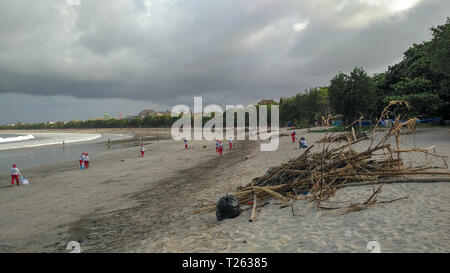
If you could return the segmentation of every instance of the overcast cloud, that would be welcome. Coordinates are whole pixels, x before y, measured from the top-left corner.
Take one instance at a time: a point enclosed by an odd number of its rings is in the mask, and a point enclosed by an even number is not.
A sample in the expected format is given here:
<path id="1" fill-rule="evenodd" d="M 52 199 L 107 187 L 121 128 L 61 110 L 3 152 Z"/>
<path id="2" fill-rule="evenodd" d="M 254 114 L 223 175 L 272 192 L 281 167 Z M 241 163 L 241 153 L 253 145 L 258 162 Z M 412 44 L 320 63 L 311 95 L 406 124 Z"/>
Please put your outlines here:
<path id="1" fill-rule="evenodd" d="M 116 117 L 118 113 L 135 114 L 144 108 L 166 110 L 179 103 L 193 105 L 193 95 L 203 96 L 205 103 L 245 104 L 254 103 L 263 98 L 277 99 L 281 96 L 290 96 L 309 87 L 327 85 L 332 77 L 340 71 L 347 72 L 356 66 L 361 66 L 370 73 L 382 72 L 401 59 L 403 52 L 414 43 L 430 39 L 430 27 L 442 24 L 450 13 L 450 0 L 315 0 L 304 1 L 260 0 L 154 0 L 112 1 L 82 0 L 79 6 L 68 5 L 66 0 L 1 0 L 0 6 L 0 123 L 23 121 L 33 122 L 51 120 L 85 119 L 102 116 L 105 111 Z"/>

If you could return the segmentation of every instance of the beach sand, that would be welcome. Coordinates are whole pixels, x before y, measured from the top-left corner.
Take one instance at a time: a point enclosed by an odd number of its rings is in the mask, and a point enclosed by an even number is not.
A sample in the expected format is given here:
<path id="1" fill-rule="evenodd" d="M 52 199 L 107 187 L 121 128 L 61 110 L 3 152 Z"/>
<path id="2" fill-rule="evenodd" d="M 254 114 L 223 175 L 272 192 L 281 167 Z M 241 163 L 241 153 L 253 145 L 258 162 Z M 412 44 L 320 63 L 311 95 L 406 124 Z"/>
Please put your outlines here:
<path id="1" fill-rule="evenodd" d="M 263 175 L 267 170 L 301 154 L 297 144 L 292 144 L 289 137 L 281 137 L 279 150 L 272 152 L 260 152 L 259 143 L 254 141 L 235 141 L 233 152 L 225 145 L 224 157 L 215 152 L 215 141 L 190 141 L 191 150 L 185 151 L 183 143 L 170 140 L 159 141 L 147 146 L 144 158 L 138 157 L 139 147 L 116 150 L 92 159 L 90 169 L 82 171 L 78 169 L 78 162 L 65 162 L 26 171 L 31 186 L 9 187 L 10 178 L 6 175 L 0 176 L 0 180 L 4 186 L 0 186 L 0 252 L 64 252 L 68 242 L 74 240 L 80 243 L 82 252 L 368 252 L 367 243 L 376 240 L 380 245 L 381 252 L 448 252 L 450 248 L 450 224 L 449 209 L 450 183 L 430 183 L 386 184 L 377 199 L 384 200 L 408 196 L 408 199 L 386 204 L 380 204 L 365 210 L 343 215 L 326 215 L 330 211 L 318 211 L 313 203 L 297 201 L 294 206 L 294 217 L 290 207 L 281 209 L 276 199 L 259 211 L 255 222 L 249 222 L 250 210 L 244 210 L 239 217 L 216 222 L 215 212 L 193 214 L 200 202 L 206 200 L 216 203 L 223 195 L 235 193 L 236 187 L 248 185 L 253 178 Z M 447 128 L 419 129 L 415 138 L 417 146 L 427 147 L 435 145 L 441 154 L 450 155 L 450 136 Z M 361 201 L 372 193 L 372 186 L 345 187 L 337 192 L 335 202 Z M 297 136 L 305 136 L 309 144 L 323 137 L 323 133 L 307 133 L 298 129 Z M 425 164 L 426 157 L 413 157 L 406 160 Z M 413 146 L 412 136 L 408 136 L 404 146 Z"/>

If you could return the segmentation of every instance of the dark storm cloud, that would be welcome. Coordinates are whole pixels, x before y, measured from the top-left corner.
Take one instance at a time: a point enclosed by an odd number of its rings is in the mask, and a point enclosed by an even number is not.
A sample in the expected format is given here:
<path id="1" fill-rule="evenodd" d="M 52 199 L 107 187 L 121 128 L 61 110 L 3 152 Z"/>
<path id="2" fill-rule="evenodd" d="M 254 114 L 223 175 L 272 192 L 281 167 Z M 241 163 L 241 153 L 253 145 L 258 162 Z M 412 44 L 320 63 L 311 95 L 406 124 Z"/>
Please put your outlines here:
<path id="1" fill-rule="evenodd" d="M 65 1 L 37 1 L 2 0 L 0 6 L 0 93 L 18 93 L 49 96 L 62 95 L 83 98 L 121 98 L 150 101 L 164 105 L 173 105 L 177 103 L 191 103 L 192 95 L 202 95 L 211 102 L 252 103 L 259 99 L 289 95 L 312 86 L 326 85 L 339 70 L 346 71 L 361 65 L 369 72 L 381 72 L 401 58 L 401 54 L 413 43 L 428 39 L 430 26 L 443 23 L 450 10 L 450 2 L 445 0 L 386 1 L 382 0 L 300 1 L 209 1 L 205 0 L 179 1 L 91 1 L 82 0 L 80 6 L 68 6 Z"/>

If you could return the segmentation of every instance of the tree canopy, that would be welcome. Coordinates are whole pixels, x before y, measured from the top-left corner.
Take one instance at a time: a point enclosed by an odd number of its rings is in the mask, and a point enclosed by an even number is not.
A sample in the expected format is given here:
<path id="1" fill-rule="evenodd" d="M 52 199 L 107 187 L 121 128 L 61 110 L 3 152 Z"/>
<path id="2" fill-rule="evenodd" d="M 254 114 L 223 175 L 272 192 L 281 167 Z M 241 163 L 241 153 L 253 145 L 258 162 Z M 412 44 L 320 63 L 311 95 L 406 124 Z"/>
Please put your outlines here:
<path id="1" fill-rule="evenodd" d="M 374 107 L 375 97 L 375 85 L 373 81 L 362 68 L 357 67 L 348 75 L 341 72 L 332 79 L 329 89 L 330 103 L 331 108 L 334 113 L 342 114 L 344 122 L 349 123 L 363 116 L 367 118 L 371 116 Z"/>
<path id="2" fill-rule="evenodd" d="M 329 87 L 314 88 L 289 98 L 280 98 L 280 116 L 282 122 L 295 121 L 299 123 L 312 125 L 312 121 L 319 115 L 331 110 L 332 114 L 341 114 L 344 122 L 349 123 L 362 116 L 366 119 L 375 118 L 391 100 L 405 100 L 411 103 L 412 109 L 408 110 L 408 115 L 420 118 L 442 117 L 450 120 L 450 18 L 446 18 L 446 24 L 431 28 L 432 39 L 418 44 L 414 44 L 404 52 L 402 60 L 398 63 L 388 67 L 387 71 L 370 76 L 362 68 L 356 67 L 348 74 L 340 72 L 332 78 Z M 320 100 L 314 95 L 317 90 L 327 90 L 325 100 Z M 392 110 L 397 114 L 406 114 L 406 109 L 400 106 Z"/>

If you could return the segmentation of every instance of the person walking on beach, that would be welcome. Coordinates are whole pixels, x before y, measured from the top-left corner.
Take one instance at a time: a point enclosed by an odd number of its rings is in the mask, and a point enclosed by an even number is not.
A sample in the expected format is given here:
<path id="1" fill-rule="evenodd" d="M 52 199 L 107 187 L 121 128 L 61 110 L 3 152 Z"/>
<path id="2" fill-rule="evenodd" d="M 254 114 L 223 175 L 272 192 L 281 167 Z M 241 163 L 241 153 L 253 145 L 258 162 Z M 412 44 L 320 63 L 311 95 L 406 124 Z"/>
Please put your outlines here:
<path id="1" fill-rule="evenodd" d="M 187 141 L 188 140 L 184 139 L 185 150 L 188 150 L 188 146 Z"/>
<path id="2" fill-rule="evenodd" d="M 296 133 L 295 130 L 292 130 L 291 132 L 292 142 L 295 143 L 296 135 L 295 137 Z"/>
<path id="3" fill-rule="evenodd" d="M 14 180 L 16 180 L 16 185 L 19 186 L 19 178 L 21 175 L 21 174 L 16 164 L 13 164 L 11 170 L 10 168 L 11 180 L 11 186 L 15 185 L 14 184 Z"/>
<path id="4" fill-rule="evenodd" d="M 219 141 L 219 144 L 218 151 L 220 155 L 221 156 L 222 156 L 223 150 L 223 146 L 221 141 Z"/>
<path id="5" fill-rule="evenodd" d="M 83 152 L 80 156 L 79 162 L 80 164 L 80 169 L 83 169 L 84 167 L 84 163 L 83 165 L 84 161 L 84 154 Z"/>
<path id="6" fill-rule="evenodd" d="M 232 150 L 232 139 L 230 139 L 228 140 L 229 144 L 229 149 Z"/>
<path id="7" fill-rule="evenodd" d="M 85 168 L 88 169 L 89 167 L 89 157 L 88 153 L 85 153 L 84 160 Z"/>
<path id="8" fill-rule="evenodd" d="M 144 145 L 141 145 L 140 149 L 141 157 L 144 157 L 144 154 L 145 150 Z"/>

